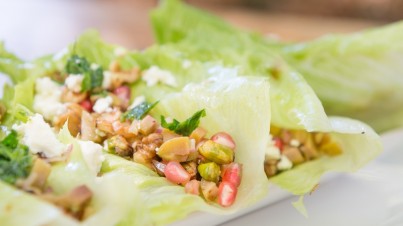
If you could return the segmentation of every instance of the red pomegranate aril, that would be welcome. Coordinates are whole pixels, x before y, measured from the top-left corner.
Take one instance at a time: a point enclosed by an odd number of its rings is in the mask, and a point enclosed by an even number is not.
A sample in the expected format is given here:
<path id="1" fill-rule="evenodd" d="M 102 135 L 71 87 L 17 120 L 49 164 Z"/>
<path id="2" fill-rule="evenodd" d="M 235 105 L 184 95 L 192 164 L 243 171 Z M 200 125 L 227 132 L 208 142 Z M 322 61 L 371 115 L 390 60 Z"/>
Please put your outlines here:
<path id="1" fill-rule="evenodd" d="M 112 92 L 121 99 L 125 101 L 129 101 L 130 100 L 131 92 L 129 87 L 124 85 L 122 86 L 121 86 L 117 88 Z"/>
<path id="2" fill-rule="evenodd" d="M 228 207 L 232 205 L 234 203 L 237 193 L 237 188 L 231 183 L 223 181 L 219 186 L 218 200 L 218 204 L 224 207 Z"/>
<path id="3" fill-rule="evenodd" d="M 242 169 L 242 165 L 238 163 L 230 163 L 224 167 L 224 173 L 223 171 L 222 181 L 231 183 L 232 184 L 236 187 L 237 187 L 240 185 L 241 181 Z"/>
<path id="4" fill-rule="evenodd" d="M 91 112 L 92 112 L 92 108 L 93 106 L 90 100 L 89 99 L 85 99 L 87 100 L 82 100 L 84 101 L 80 102 L 80 106 L 86 110 L 86 111 Z"/>
<path id="5" fill-rule="evenodd" d="M 190 179 L 190 174 L 185 170 L 181 164 L 177 162 L 171 161 L 165 166 L 165 168 L 164 172 L 167 179 L 172 182 L 178 184 L 186 184 Z"/>
<path id="6" fill-rule="evenodd" d="M 185 186 L 185 192 L 189 194 L 199 195 L 200 193 L 199 188 L 200 190 L 200 182 L 196 180 L 192 180 L 188 182 L 187 182 Z"/>
<path id="7" fill-rule="evenodd" d="M 220 132 L 218 133 L 217 133 L 211 137 L 211 140 L 215 142 L 216 143 L 226 146 L 232 149 L 233 150 L 235 150 L 236 146 L 235 142 L 234 141 L 230 135 L 224 132 Z"/>
<path id="8" fill-rule="evenodd" d="M 283 148 L 283 142 L 280 138 L 276 137 L 272 139 L 275 146 L 280 150 L 284 149 Z"/>

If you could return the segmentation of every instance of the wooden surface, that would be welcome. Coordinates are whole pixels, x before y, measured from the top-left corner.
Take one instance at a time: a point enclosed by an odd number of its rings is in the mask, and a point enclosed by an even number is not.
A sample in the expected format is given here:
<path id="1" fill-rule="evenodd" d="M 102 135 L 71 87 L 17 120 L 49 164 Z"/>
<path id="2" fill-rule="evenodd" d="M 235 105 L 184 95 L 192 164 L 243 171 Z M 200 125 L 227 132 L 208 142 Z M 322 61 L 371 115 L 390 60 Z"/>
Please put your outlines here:
<path id="1" fill-rule="evenodd" d="M 7 48 L 25 59 L 31 59 L 46 54 L 53 53 L 60 50 L 71 42 L 84 31 L 89 28 L 94 28 L 100 31 L 102 35 L 107 41 L 122 45 L 128 48 L 145 48 L 153 43 L 152 32 L 148 14 L 151 9 L 157 5 L 157 1 L 143 0 L 134 1 L 124 0 L 113 1 L 109 0 L 18 0 L 9 1 L 0 0 L 0 40 L 5 42 Z M 257 31 L 266 34 L 275 34 L 283 39 L 294 41 L 311 39 L 330 32 L 335 33 L 351 32 L 379 25 L 382 23 L 372 21 L 335 19 L 275 13 L 271 13 L 264 11 L 252 11 L 244 8 L 203 4 L 196 4 L 203 1 L 191 1 L 199 7 L 207 9 L 236 25 L 245 29 Z"/>

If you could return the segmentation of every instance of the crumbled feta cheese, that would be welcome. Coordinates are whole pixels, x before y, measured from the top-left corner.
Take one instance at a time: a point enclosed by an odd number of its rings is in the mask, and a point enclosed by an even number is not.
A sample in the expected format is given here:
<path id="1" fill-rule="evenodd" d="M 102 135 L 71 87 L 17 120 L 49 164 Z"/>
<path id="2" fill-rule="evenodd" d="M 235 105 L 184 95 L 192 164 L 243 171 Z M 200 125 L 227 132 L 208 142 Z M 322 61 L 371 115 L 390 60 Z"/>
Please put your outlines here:
<path id="1" fill-rule="evenodd" d="M 84 76 L 79 74 L 77 75 L 71 75 L 66 78 L 65 83 L 67 88 L 72 91 L 76 93 L 79 93 L 81 91 L 82 87 L 82 83 L 84 79 Z"/>
<path id="2" fill-rule="evenodd" d="M 299 147 L 300 146 L 300 142 L 298 140 L 294 139 L 293 138 L 290 142 L 290 145 L 294 147 Z"/>
<path id="3" fill-rule="evenodd" d="M 144 102 L 146 101 L 144 100 L 146 100 L 144 96 L 140 96 L 136 97 L 133 101 L 133 102 L 128 108 L 128 109 L 132 109 Z"/>
<path id="4" fill-rule="evenodd" d="M 112 97 L 108 96 L 107 97 L 98 99 L 95 103 L 93 107 L 93 110 L 97 113 L 112 112 L 112 110 L 111 106 L 113 102 L 113 101 Z"/>
<path id="5" fill-rule="evenodd" d="M 91 141 L 79 141 L 80 146 L 83 157 L 90 171 L 94 173 L 95 176 L 101 169 L 102 163 L 105 159 L 105 158 L 102 151 L 103 147 L 100 145 Z"/>
<path id="6" fill-rule="evenodd" d="M 280 150 L 277 146 L 276 147 L 274 141 L 272 140 L 272 136 L 270 136 L 269 139 L 270 139 L 267 146 L 265 154 L 266 158 L 266 159 L 271 160 L 276 160 L 280 159 L 281 155 Z"/>
<path id="7" fill-rule="evenodd" d="M 177 85 L 175 78 L 170 71 L 163 70 L 156 66 L 153 66 L 147 70 L 143 72 L 142 78 L 147 84 L 147 86 L 153 86 L 160 82 L 173 87 L 176 87 Z"/>
<path id="8" fill-rule="evenodd" d="M 55 134 L 49 125 L 44 120 L 40 114 L 36 114 L 30 117 L 26 123 L 13 127 L 18 133 L 23 134 L 22 143 L 29 147 L 29 149 L 33 154 L 41 153 L 48 158 L 59 157 L 67 150 L 66 146 L 57 139 Z"/>
<path id="9" fill-rule="evenodd" d="M 94 70 L 98 69 L 99 67 L 99 65 L 94 63 L 93 62 L 90 66 L 91 69 Z"/>
<path id="10" fill-rule="evenodd" d="M 270 146 L 266 148 L 266 151 L 265 155 L 267 159 L 272 160 L 276 160 L 280 159 L 281 155 L 279 148 L 278 148 L 274 146 Z"/>
<path id="11" fill-rule="evenodd" d="M 282 155 L 279 162 L 277 164 L 277 168 L 280 170 L 286 170 L 291 169 L 293 165 L 291 161 L 284 155 Z"/>
<path id="12" fill-rule="evenodd" d="M 47 120 L 53 121 L 55 117 L 60 115 L 67 111 L 67 106 L 61 102 L 62 87 L 58 84 L 47 77 L 43 77 L 45 78 L 40 78 L 36 79 L 36 85 L 35 90 L 36 94 L 34 100 L 33 106 L 34 110 L 42 115 Z"/>
<path id="13" fill-rule="evenodd" d="M 102 88 L 107 89 L 109 89 L 111 87 L 112 83 L 112 73 L 108 71 L 104 71 L 103 74 L 104 78 L 103 76 Z"/>

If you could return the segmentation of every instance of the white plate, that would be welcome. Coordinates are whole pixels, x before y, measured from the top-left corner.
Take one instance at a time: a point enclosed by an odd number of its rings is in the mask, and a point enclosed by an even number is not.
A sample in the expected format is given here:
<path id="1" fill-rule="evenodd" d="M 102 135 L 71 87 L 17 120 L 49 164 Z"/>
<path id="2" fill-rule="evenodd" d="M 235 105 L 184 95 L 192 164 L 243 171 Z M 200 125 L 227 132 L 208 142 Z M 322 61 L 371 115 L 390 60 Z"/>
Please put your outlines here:
<path id="1" fill-rule="evenodd" d="M 305 197 L 304 202 L 308 211 L 308 219 L 301 214 L 290 204 L 298 199 L 285 191 L 273 185 L 270 186 L 270 193 L 264 200 L 249 208 L 235 214 L 222 216 L 205 213 L 196 213 L 181 221 L 175 222 L 173 226 L 183 226 L 187 225 L 198 226 L 216 225 L 229 226 L 260 225 L 280 226 L 295 225 L 302 226 L 309 225 L 344 226 L 369 225 L 403 225 L 403 128 L 386 134 L 382 136 L 385 152 L 373 162 L 356 173 L 339 175 L 331 174 L 325 177 L 320 186 L 313 194 Z"/>

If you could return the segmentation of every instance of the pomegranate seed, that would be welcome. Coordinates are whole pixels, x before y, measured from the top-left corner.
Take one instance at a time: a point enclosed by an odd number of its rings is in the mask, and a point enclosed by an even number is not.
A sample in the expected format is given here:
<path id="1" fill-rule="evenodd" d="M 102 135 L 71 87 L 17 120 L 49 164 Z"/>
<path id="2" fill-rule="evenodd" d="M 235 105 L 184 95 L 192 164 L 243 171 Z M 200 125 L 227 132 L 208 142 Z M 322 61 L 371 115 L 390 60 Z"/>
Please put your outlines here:
<path id="1" fill-rule="evenodd" d="M 218 202 L 221 206 L 226 207 L 228 207 L 232 205 L 235 200 L 237 193 L 237 188 L 231 183 L 223 181 L 219 186 L 218 201 Z"/>
<path id="2" fill-rule="evenodd" d="M 281 151 L 283 148 L 283 143 L 281 139 L 277 137 L 274 137 L 273 140 L 275 146 Z"/>
<path id="3" fill-rule="evenodd" d="M 83 100 L 81 103 L 80 101 L 80 106 L 86 110 L 86 111 L 91 112 L 92 112 L 92 108 L 93 106 L 90 100 L 88 99 Z"/>
<path id="4" fill-rule="evenodd" d="M 186 182 L 185 188 L 185 192 L 190 194 L 199 195 L 200 193 L 199 189 L 200 187 L 200 182 L 196 180 L 192 180 L 187 183 Z"/>
<path id="5" fill-rule="evenodd" d="M 122 85 L 124 86 L 121 86 L 115 89 L 113 92 L 117 97 L 118 95 L 118 98 L 124 101 L 128 101 L 130 100 L 131 92 L 130 88 L 128 86 Z"/>
<path id="6" fill-rule="evenodd" d="M 231 163 L 226 166 L 225 166 L 222 178 L 222 181 L 231 183 L 232 184 L 236 187 L 237 187 L 240 185 L 241 181 L 242 169 L 242 165 L 238 163 Z"/>
<path id="7" fill-rule="evenodd" d="M 164 172 L 167 179 L 172 182 L 178 184 L 186 184 L 190 179 L 190 174 L 185 170 L 181 164 L 177 162 L 171 161 L 166 165 Z"/>
<path id="8" fill-rule="evenodd" d="M 217 143 L 228 147 L 232 149 L 233 151 L 236 147 L 236 145 L 234 141 L 230 135 L 224 132 L 220 132 L 218 133 L 217 133 L 211 137 L 211 140 Z"/>

